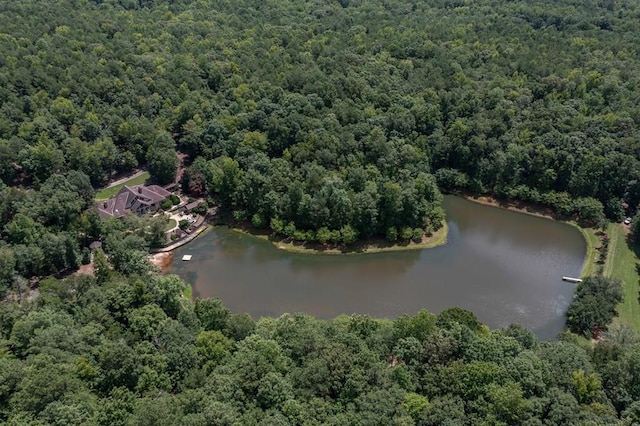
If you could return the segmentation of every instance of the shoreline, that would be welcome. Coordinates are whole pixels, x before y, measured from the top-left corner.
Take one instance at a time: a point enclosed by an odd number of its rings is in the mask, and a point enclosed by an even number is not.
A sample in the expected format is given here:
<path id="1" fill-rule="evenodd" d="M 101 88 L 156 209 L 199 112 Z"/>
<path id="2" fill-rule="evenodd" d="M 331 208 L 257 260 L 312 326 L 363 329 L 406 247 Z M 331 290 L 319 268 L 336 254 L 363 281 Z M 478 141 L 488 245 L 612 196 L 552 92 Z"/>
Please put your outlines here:
<path id="1" fill-rule="evenodd" d="M 210 231 L 214 226 L 207 224 L 206 226 L 202 226 L 189 236 L 192 238 L 187 238 L 170 245 L 149 253 L 148 256 L 149 261 L 163 273 L 168 269 L 173 260 L 175 250 L 189 243 Z"/>
<path id="2" fill-rule="evenodd" d="M 165 273 L 173 260 L 175 250 L 189 243 L 198 237 L 207 233 L 218 226 L 225 226 L 236 232 L 271 243 L 275 248 L 293 253 L 344 255 L 380 253 L 399 251 L 428 249 L 447 244 L 448 225 L 445 219 L 442 227 L 429 237 L 424 236 L 421 242 L 417 243 L 413 241 L 406 243 L 391 243 L 382 238 L 359 241 L 350 247 L 328 246 L 323 246 L 318 243 L 309 244 L 305 243 L 298 243 L 284 239 L 274 239 L 269 233 L 250 229 L 246 227 L 231 226 L 227 224 L 208 225 L 195 234 L 193 238 L 167 250 L 149 253 L 149 261 L 163 273 Z"/>
<path id="3" fill-rule="evenodd" d="M 484 205 L 498 208 L 528 215 L 571 224 L 572 222 L 561 219 L 559 216 L 553 214 L 553 213 L 548 207 L 539 207 L 519 201 L 501 200 L 488 195 L 474 195 L 461 192 L 453 192 L 452 195 L 461 197 L 469 201 Z"/>
<path id="4" fill-rule="evenodd" d="M 585 242 L 586 251 L 583 265 L 580 274 L 581 279 L 592 275 L 596 269 L 596 263 L 599 256 L 596 245 L 599 239 L 594 228 L 584 228 L 573 221 L 563 219 L 557 215 L 554 215 L 550 209 L 545 207 L 537 207 L 534 205 L 519 201 L 500 200 L 488 195 L 473 195 L 459 192 L 461 193 L 453 193 L 453 195 L 459 196 L 471 202 L 483 205 L 502 209 L 514 212 L 555 221 L 574 227 L 580 232 Z"/>
<path id="5" fill-rule="evenodd" d="M 198 236 L 205 234 L 216 226 L 226 226 L 230 229 L 248 236 L 270 242 L 275 248 L 293 253 L 342 255 L 349 254 L 367 254 L 411 250 L 419 250 L 433 248 L 447 243 L 448 225 L 445 219 L 441 228 L 429 237 L 423 237 L 422 241 L 418 243 L 411 241 L 407 243 L 391 243 L 382 238 L 377 238 L 359 241 L 349 247 L 325 245 L 292 241 L 285 238 L 273 238 L 269 232 L 250 228 L 250 226 L 232 225 L 223 222 L 215 225 L 209 225 L 196 232 L 190 240 L 182 242 L 179 246 L 186 245 Z M 596 268 L 598 253 L 596 245 L 599 241 L 595 228 L 583 228 L 573 221 L 565 220 L 555 215 L 547 208 L 542 208 L 519 201 L 500 200 L 488 195 L 475 195 L 467 193 L 456 192 L 451 194 L 461 197 L 468 201 L 483 205 L 564 223 L 577 229 L 581 234 L 585 242 L 586 250 L 584 263 L 579 276 L 583 278 L 593 274 Z M 150 254 L 152 263 L 163 272 L 167 269 L 173 259 L 173 251 L 177 247 L 173 247 L 169 250 Z"/>
<path id="6" fill-rule="evenodd" d="M 166 252 L 157 252 L 150 255 L 149 259 L 152 264 L 159 269 L 159 274 L 165 274 L 168 268 L 172 262 L 174 255 L 173 251 Z M 183 280 L 185 287 L 182 293 L 183 298 L 191 300 L 193 297 L 193 288 L 192 284 L 187 282 Z"/>
<path id="7" fill-rule="evenodd" d="M 158 252 L 149 254 L 149 258 L 150 262 L 160 270 L 160 272 L 165 272 L 170 265 L 173 259 L 174 255 L 173 251 L 168 251 L 164 252 Z"/>
<path id="8" fill-rule="evenodd" d="M 379 253 L 410 250 L 419 250 L 432 248 L 446 244 L 448 233 L 448 225 L 445 219 L 442 227 L 429 237 L 423 236 L 422 241 L 418 243 L 411 241 L 407 243 L 391 243 L 382 238 L 369 239 L 356 242 L 351 246 L 324 246 L 318 243 L 305 243 L 289 241 L 285 238 L 280 239 L 274 238 L 267 232 L 258 232 L 247 227 L 232 226 L 226 225 L 232 230 L 239 233 L 266 241 L 272 244 L 275 248 L 293 253 L 310 254 L 346 255 Z"/>

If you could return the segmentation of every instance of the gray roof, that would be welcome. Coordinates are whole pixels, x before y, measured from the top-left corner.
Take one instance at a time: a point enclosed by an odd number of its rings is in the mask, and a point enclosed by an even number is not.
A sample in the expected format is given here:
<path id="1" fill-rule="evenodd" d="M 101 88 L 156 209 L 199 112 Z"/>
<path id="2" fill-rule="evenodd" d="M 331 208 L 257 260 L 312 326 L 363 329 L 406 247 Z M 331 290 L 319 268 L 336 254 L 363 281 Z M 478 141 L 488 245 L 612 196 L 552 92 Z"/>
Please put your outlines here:
<path id="1" fill-rule="evenodd" d="M 98 241 L 93 241 L 89 246 L 90 249 L 93 250 L 97 249 L 102 247 L 102 242 Z"/>
<path id="2" fill-rule="evenodd" d="M 143 186 L 145 185 L 127 186 L 125 185 L 116 196 L 97 204 L 99 216 L 104 217 L 115 217 L 119 218 L 131 212 L 135 212 L 144 206 L 150 206 L 162 201 L 171 193 L 158 185 Z"/>
<path id="3" fill-rule="evenodd" d="M 188 211 L 194 210 L 193 209 L 198 207 L 201 203 L 201 201 L 193 201 L 185 206 L 185 209 Z"/>

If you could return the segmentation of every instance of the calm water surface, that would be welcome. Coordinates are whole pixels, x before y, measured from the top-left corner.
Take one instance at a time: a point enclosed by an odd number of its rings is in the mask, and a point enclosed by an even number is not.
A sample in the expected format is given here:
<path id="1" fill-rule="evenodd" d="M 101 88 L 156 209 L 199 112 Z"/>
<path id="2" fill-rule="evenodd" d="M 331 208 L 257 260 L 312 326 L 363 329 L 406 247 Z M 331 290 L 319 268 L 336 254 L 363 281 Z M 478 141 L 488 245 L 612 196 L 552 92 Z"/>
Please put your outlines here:
<path id="1" fill-rule="evenodd" d="M 270 243 L 223 228 L 215 229 L 176 251 L 171 271 L 180 275 L 194 286 L 195 295 L 203 297 L 219 297 L 232 312 L 247 312 L 256 318 L 262 316 L 276 316 L 286 312 L 304 312 L 323 318 L 352 313 L 368 314 L 375 317 L 395 317 L 401 314 L 413 314 L 424 308 L 435 314 L 449 307 L 457 306 L 472 310 L 481 321 L 495 328 L 517 323 L 534 330 L 541 339 L 551 339 L 564 327 L 564 314 L 573 294 L 573 285 L 560 280 L 563 275 L 579 276 L 586 251 L 584 239 L 577 229 L 561 223 L 473 203 L 458 197 L 446 196 L 445 201 L 449 231 L 447 245 L 431 249 L 347 256 L 291 253 L 276 248 Z M 186 253 L 194 255 L 191 262 L 180 262 L 180 258 Z"/>

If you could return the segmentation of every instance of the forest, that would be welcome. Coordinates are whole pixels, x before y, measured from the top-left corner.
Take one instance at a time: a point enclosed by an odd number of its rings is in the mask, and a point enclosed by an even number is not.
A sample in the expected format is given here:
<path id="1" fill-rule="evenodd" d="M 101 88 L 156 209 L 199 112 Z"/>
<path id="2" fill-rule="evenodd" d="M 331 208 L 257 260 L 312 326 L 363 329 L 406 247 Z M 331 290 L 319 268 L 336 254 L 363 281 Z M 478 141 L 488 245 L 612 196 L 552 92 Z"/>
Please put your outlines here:
<path id="1" fill-rule="evenodd" d="M 185 298 L 189 285 L 173 275 L 160 275 L 146 258 L 164 235 L 163 223 L 152 218 L 100 219 L 92 207 L 96 190 L 122 175 L 145 167 L 159 185 L 179 180 L 184 192 L 224 208 L 233 219 L 293 240 L 343 244 L 380 236 L 392 241 L 414 239 L 443 225 L 442 192 L 485 194 L 542 206 L 589 226 L 634 216 L 640 201 L 640 66 L 640 4 L 626 0 L 431 0 L 295 0 L 52 0 L 0 1 L 0 292 L 5 299 L 0 305 L 0 422 L 10 425 L 471 425 L 542 425 L 637 424 L 640 420 L 640 335 L 620 325 L 608 326 L 621 299 L 620 282 L 600 277 L 587 279 L 567 313 L 568 331 L 552 342 L 539 342 L 531 332 L 518 326 L 490 331 L 469 312 L 454 307 L 436 315 L 425 311 L 391 320 L 349 314 L 325 321 L 294 313 L 277 318 L 255 318 L 228 311 L 220 300 Z M 72 274 L 92 260 L 94 275 Z M 632 232 L 640 236 L 640 216 L 635 217 Z M 103 247 L 91 252 L 88 245 L 97 240 Z"/>
<path id="2" fill-rule="evenodd" d="M 330 320 L 318 320 L 304 314 L 286 314 L 278 318 L 253 319 L 245 314 L 231 314 L 218 299 L 190 300 L 181 296 L 186 285 L 176 276 L 136 271 L 126 275 L 102 266 L 95 275 L 42 280 L 38 299 L 26 305 L 0 304 L 0 421 L 8 425 L 155 425 L 386 425 L 631 425 L 640 423 L 640 334 L 623 327 L 611 327 L 600 342 L 593 346 L 566 332 L 556 342 L 539 342 L 532 332 L 516 325 L 491 331 L 467 311 L 455 307 L 435 315 L 425 311 L 393 320 L 346 314 Z"/>
<path id="3" fill-rule="evenodd" d="M 302 2 L 125 1 L 72 1 L 40 2 L 28 0 L 2 3 L 0 57 L 0 177 L 8 186 L 40 187 L 51 175 L 75 170 L 86 174 L 94 187 L 106 183 L 113 174 L 146 166 L 160 184 L 175 179 L 178 152 L 186 156 L 188 168 L 182 180 L 185 190 L 197 196 L 209 196 L 233 213 L 234 218 L 298 240 L 346 242 L 378 235 L 394 240 L 437 230 L 443 221 L 440 191 L 486 193 L 550 207 L 559 214 L 589 224 L 631 216 L 640 202 L 637 55 L 639 6 L 627 1 L 418 1 L 393 0 L 380 2 L 314 0 Z"/>

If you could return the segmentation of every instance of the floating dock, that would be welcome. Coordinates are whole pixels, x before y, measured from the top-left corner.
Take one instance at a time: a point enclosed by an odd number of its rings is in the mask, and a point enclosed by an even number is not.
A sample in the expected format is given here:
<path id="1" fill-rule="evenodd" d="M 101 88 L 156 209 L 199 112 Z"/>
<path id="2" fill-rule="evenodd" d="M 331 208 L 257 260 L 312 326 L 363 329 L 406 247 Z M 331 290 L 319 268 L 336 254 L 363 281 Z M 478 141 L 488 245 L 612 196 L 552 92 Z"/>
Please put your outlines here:
<path id="1" fill-rule="evenodd" d="M 563 276 L 562 279 L 564 281 L 565 281 L 573 283 L 581 283 L 583 280 L 579 278 L 576 278 L 567 276 Z"/>
<path id="2" fill-rule="evenodd" d="M 180 260 L 185 261 L 190 261 L 192 259 L 192 255 L 183 255 L 182 259 Z"/>

